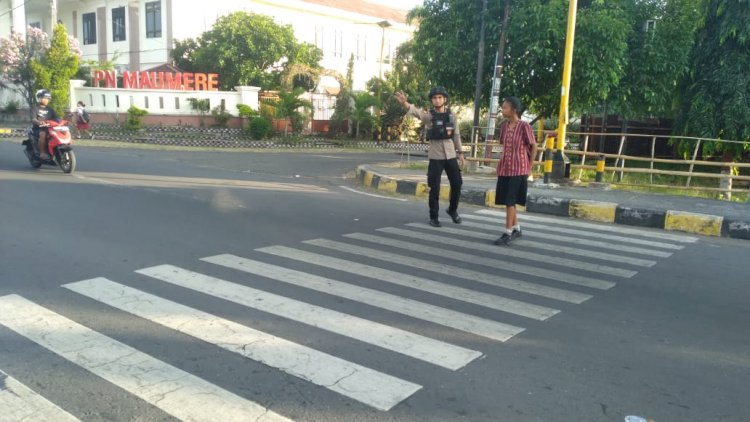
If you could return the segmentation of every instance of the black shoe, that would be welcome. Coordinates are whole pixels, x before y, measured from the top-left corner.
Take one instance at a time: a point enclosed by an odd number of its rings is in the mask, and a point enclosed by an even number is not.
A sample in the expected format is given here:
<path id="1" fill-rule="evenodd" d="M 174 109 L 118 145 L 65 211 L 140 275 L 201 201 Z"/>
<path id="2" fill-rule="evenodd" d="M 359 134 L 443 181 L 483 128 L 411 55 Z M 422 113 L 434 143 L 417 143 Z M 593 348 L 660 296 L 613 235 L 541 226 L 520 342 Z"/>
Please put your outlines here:
<path id="1" fill-rule="evenodd" d="M 461 224 L 462 220 L 457 211 L 452 211 L 454 212 L 448 211 L 447 210 L 447 214 L 451 217 L 452 221 L 456 224 Z"/>
<path id="2" fill-rule="evenodd" d="M 511 240 L 514 240 L 518 238 L 522 237 L 522 231 L 519 229 L 513 229 L 512 233 L 511 234 Z"/>
<path id="3" fill-rule="evenodd" d="M 499 238 L 494 241 L 495 246 L 496 245 L 503 245 L 508 246 L 512 239 L 511 237 L 512 236 L 507 233 L 503 233 Z"/>
<path id="4" fill-rule="evenodd" d="M 429 224 L 430 226 L 435 227 L 441 227 L 441 224 L 437 218 L 433 219 L 430 219 Z"/>

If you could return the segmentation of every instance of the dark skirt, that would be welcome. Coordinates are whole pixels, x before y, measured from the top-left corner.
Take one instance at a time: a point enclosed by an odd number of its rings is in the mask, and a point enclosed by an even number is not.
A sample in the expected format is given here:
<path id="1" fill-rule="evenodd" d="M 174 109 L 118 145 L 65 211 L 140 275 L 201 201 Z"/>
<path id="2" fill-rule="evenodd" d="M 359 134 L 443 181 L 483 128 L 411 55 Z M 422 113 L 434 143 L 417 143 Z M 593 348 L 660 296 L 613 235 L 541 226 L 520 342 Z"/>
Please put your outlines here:
<path id="1" fill-rule="evenodd" d="M 517 176 L 498 176 L 496 187 L 495 204 L 498 205 L 513 206 L 517 205 L 526 206 L 528 178 L 528 176 L 523 175 Z"/>

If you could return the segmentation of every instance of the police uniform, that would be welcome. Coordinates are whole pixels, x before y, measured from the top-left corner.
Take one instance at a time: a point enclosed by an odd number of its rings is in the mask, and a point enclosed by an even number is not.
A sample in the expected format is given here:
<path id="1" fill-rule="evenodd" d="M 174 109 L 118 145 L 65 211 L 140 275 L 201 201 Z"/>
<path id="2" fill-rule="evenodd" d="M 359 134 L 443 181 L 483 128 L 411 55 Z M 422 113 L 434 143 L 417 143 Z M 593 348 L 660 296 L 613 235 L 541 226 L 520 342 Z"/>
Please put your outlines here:
<path id="1" fill-rule="evenodd" d="M 440 186 L 442 173 L 445 169 L 451 187 L 448 214 L 456 214 L 461 192 L 462 180 L 461 172 L 456 155 L 461 152 L 462 147 L 458 125 L 454 114 L 448 109 L 443 113 L 438 113 L 434 110 L 426 112 L 410 104 L 407 114 L 418 118 L 424 124 L 429 144 L 428 154 L 429 164 L 427 176 L 427 182 L 430 189 L 428 202 L 429 208 L 430 220 L 438 220 Z"/>

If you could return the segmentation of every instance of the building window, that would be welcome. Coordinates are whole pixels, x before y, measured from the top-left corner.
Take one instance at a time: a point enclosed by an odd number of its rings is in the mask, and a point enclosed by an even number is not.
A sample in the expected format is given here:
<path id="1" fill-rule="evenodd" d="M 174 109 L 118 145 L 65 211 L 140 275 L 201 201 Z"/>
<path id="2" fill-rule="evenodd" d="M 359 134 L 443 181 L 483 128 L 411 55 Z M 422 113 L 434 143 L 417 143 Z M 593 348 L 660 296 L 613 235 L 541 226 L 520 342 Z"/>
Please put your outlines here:
<path id="1" fill-rule="evenodd" d="M 83 45 L 96 44 L 97 41 L 96 36 L 96 18 L 95 13 L 86 13 L 82 15 L 83 33 Z"/>
<path id="2" fill-rule="evenodd" d="M 365 61 L 367 60 L 366 54 L 366 50 L 367 44 L 366 36 L 360 33 L 357 37 L 357 45 L 355 58 L 358 60 Z"/>
<path id="3" fill-rule="evenodd" d="M 315 28 L 315 45 L 322 50 L 324 50 L 325 49 L 324 38 L 325 27 L 316 25 Z"/>
<path id="4" fill-rule="evenodd" d="M 656 21 L 654 20 L 647 20 L 644 25 L 644 31 L 648 32 L 654 30 L 656 26 Z"/>
<path id="5" fill-rule="evenodd" d="M 125 15 L 125 9 L 126 8 L 122 7 L 112 9 L 112 20 L 113 40 L 114 42 L 126 40 Z"/>
<path id="6" fill-rule="evenodd" d="M 161 4 L 159 0 L 154 2 L 150 2 L 145 4 L 146 25 L 146 38 L 159 38 L 162 36 L 161 21 Z"/>

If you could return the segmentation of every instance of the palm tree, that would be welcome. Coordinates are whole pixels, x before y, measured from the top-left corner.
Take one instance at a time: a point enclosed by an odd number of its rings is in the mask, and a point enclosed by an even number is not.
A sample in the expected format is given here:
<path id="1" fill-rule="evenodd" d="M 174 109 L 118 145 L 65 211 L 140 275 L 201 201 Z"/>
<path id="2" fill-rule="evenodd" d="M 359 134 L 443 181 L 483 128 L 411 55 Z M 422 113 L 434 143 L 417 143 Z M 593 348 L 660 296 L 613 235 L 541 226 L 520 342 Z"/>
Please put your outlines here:
<path id="1" fill-rule="evenodd" d="M 289 119 L 299 118 L 301 114 L 298 109 L 302 108 L 306 110 L 311 110 L 313 106 L 310 101 L 300 98 L 300 95 L 305 92 L 303 88 L 296 88 L 291 91 L 283 91 L 279 92 L 279 99 L 276 105 L 276 117 L 287 119 L 285 123 L 284 130 L 285 137 L 288 133 L 288 125 Z"/>
<path id="2" fill-rule="evenodd" d="M 376 122 L 376 118 L 372 114 L 370 110 L 371 107 L 378 105 L 378 100 L 368 92 L 361 92 L 352 95 L 352 97 L 354 104 L 351 117 L 356 124 L 356 128 L 355 137 L 359 138 L 360 125 L 363 124 L 373 127 Z"/>

